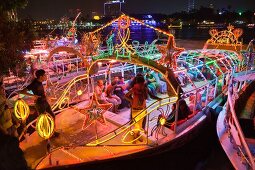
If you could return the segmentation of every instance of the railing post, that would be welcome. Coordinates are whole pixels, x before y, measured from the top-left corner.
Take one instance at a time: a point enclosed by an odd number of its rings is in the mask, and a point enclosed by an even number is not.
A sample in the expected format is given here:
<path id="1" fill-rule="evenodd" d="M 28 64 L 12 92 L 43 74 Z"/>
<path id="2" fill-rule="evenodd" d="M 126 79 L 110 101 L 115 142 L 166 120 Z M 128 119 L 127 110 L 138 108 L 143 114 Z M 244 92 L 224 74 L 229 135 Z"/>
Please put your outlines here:
<path id="1" fill-rule="evenodd" d="M 179 112 L 178 114 L 179 108 L 179 100 L 180 100 L 178 95 L 177 103 L 176 101 L 176 106 L 175 119 L 174 129 L 174 133 L 176 133 L 177 128 L 178 116 Z M 179 95 L 179 90 L 180 86 L 178 86 L 177 89 L 177 94 Z"/>

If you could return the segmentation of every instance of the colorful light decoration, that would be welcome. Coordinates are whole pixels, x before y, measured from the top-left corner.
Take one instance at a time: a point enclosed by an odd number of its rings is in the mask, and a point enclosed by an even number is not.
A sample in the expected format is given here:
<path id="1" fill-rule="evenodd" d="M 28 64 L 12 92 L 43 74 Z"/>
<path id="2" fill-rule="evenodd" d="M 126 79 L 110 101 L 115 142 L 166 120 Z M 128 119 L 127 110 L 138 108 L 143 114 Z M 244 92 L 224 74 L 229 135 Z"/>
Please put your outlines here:
<path id="1" fill-rule="evenodd" d="M 84 34 L 82 38 L 82 42 L 81 53 L 85 55 L 85 56 L 96 55 L 98 53 L 98 49 L 101 42 L 101 36 L 98 32 L 97 34 L 93 33 L 87 33 L 85 34 Z"/>
<path id="2" fill-rule="evenodd" d="M 83 94 L 82 90 L 78 90 L 77 93 L 78 96 L 81 96 Z"/>
<path id="3" fill-rule="evenodd" d="M 178 57 L 180 53 L 186 49 L 182 48 L 176 47 L 176 42 L 175 44 L 174 36 L 169 36 L 168 41 L 166 46 L 167 47 L 163 46 L 164 47 L 158 46 L 159 51 L 163 54 L 163 56 L 158 62 L 162 64 L 166 64 L 166 66 L 174 69 L 175 71 L 177 67 L 176 59 L 177 61 L 177 55 Z"/>
<path id="4" fill-rule="evenodd" d="M 100 31 L 109 26 L 115 22 L 119 23 L 118 24 L 117 40 L 118 43 L 115 45 L 116 59 L 121 58 L 127 58 L 131 61 L 131 55 L 137 54 L 141 56 L 138 50 L 139 48 L 135 46 L 128 44 L 128 42 L 130 39 L 130 23 L 133 21 L 150 28 L 158 32 L 168 36 L 168 43 L 166 47 L 159 47 L 159 51 L 163 53 L 163 59 L 160 60 L 161 64 L 165 64 L 172 68 L 176 69 L 176 60 L 177 56 L 185 49 L 176 47 L 173 35 L 167 32 L 149 25 L 137 19 L 128 16 L 123 14 L 118 18 L 108 23 L 104 26 L 98 29 L 91 33 L 91 34 L 95 34 Z M 108 56 L 105 55 L 111 55 L 111 52 L 110 54 L 106 54 L 103 52 L 99 52 L 101 53 L 97 56 L 92 59 L 95 60 L 100 59 Z M 156 44 L 151 44 L 151 46 L 145 47 L 147 51 L 151 51 L 155 51 L 156 48 L 151 48 Z M 112 52 L 112 48 L 110 45 L 106 45 L 109 46 L 108 51 Z M 144 58 L 144 56 L 149 57 L 149 55 L 143 55 Z M 148 47 L 151 49 L 148 50 Z M 106 43 L 109 44 L 111 43 Z"/>
<path id="5" fill-rule="evenodd" d="M 171 103 L 175 103 L 177 101 L 178 97 L 167 97 L 169 98 L 165 98 L 166 102 L 158 101 L 155 102 L 146 108 L 147 112 L 142 111 L 140 115 L 135 118 L 135 120 L 130 122 L 131 123 L 126 126 L 122 127 L 120 127 L 106 137 L 104 137 L 100 139 L 98 139 L 90 143 L 86 144 L 86 146 L 96 146 L 100 144 L 102 144 L 110 140 L 123 133 L 125 133 L 124 134 L 121 139 L 122 142 L 127 144 L 131 144 L 133 142 L 137 140 L 144 134 L 144 130 L 140 129 L 131 129 L 135 124 L 137 122 L 144 118 L 144 116 L 148 115 L 156 109 L 158 105 L 163 106 Z M 137 137 L 130 140 L 129 140 L 127 136 L 132 135 L 136 132 L 141 134 L 137 136 Z"/>
<path id="6" fill-rule="evenodd" d="M 25 121 L 28 117 L 30 113 L 30 111 L 29 107 L 26 102 L 22 99 L 18 99 L 15 103 L 14 108 L 14 112 L 15 116 L 18 120 Z"/>
<path id="7" fill-rule="evenodd" d="M 85 115 L 84 124 L 83 122 L 82 130 L 86 129 L 87 128 L 93 123 L 100 122 L 98 123 L 105 124 L 105 122 L 106 122 L 104 117 L 103 114 L 113 106 L 111 103 L 103 104 L 101 104 L 97 101 L 96 94 L 93 94 L 92 99 L 90 101 L 89 105 L 85 106 L 87 107 L 81 108 L 73 107 L 74 109 L 75 110 Z"/>
<path id="8" fill-rule="evenodd" d="M 88 75 L 86 74 L 82 75 L 76 77 L 69 82 L 66 87 L 61 96 L 62 97 L 59 97 L 57 101 L 52 105 L 52 110 L 54 111 L 58 109 L 62 109 L 67 105 L 69 105 L 69 103 L 72 99 L 71 100 L 69 93 L 70 95 L 70 91 L 74 84 L 80 81 L 88 78 Z"/>
<path id="9" fill-rule="evenodd" d="M 243 30 L 239 28 L 234 29 L 234 26 L 230 25 L 226 28 L 229 30 L 218 31 L 217 29 L 211 29 L 209 32 L 211 36 L 211 38 L 207 40 L 207 41 L 204 46 L 204 49 L 206 49 L 208 45 L 216 46 L 214 47 L 217 48 L 220 46 L 233 47 L 237 52 L 237 47 L 239 47 L 241 51 L 243 43 L 239 41 L 238 42 L 238 38 L 243 34 Z"/>
<path id="10" fill-rule="evenodd" d="M 166 105 L 166 111 L 161 107 L 160 106 L 157 110 L 161 113 L 159 114 L 161 115 L 153 117 L 151 120 L 155 119 L 157 120 L 157 124 L 152 128 L 151 132 L 151 136 L 153 136 L 153 133 L 156 132 L 155 136 L 158 141 L 158 137 L 160 133 L 165 136 L 167 136 L 166 132 L 165 131 L 165 125 L 166 125 L 170 126 L 171 124 L 167 122 L 167 117 L 169 116 L 170 112 L 170 106 L 168 105 Z M 175 115 L 170 115 L 173 116 Z"/>
<path id="11" fill-rule="evenodd" d="M 142 139 L 142 137 L 145 133 L 145 131 L 141 129 L 133 129 L 129 131 L 127 132 L 129 133 L 125 133 L 121 140 L 123 143 L 128 144 L 132 144 L 137 141 L 141 139 Z M 140 134 L 139 135 L 135 137 L 134 135 L 136 134 Z M 133 138 L 129 139 L 129 137 L 130 136 Z"/>
<path id="12" fill-rule="evenodd" d="M 55 125 L 54 120 L 50 114 L 46 113 L 39 115 L 38 119 L 37 117 L 36 129 L 38 133 L 39 136 L 45 139 L 49 139 L 52 135 L 54 131 L 54 127 Z"/>
<path id="13" fill-rule="evenodd" d="M 130 22 L 131 22 L 129 17 L 125 15 L 123 15 L 119 18 L 118 23 L 118 32 L 117 36 L 119 41 L 119 44 L 115 44 L 117 45 L 115 46 L 117 55 L 116 58 L 118 59 L 120 57 L 129 58 L 131 61 L 131 54 L 134 54 L 135 52 L 135 51 L 131 44 L 130 46 L 128 43 L 130 36 L 130 28 L 129 30 Z"/>

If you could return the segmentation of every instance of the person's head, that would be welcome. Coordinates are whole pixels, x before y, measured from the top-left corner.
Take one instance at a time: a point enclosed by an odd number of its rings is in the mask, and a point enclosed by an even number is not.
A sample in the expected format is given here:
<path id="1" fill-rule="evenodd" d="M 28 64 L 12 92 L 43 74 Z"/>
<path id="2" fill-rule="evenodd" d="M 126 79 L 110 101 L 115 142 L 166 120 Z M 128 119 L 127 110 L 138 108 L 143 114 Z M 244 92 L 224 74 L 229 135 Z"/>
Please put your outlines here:
<path id="1" fill-rule="evenodd" d="M 190 112 L 189 106 L 187 104 L 185 100 L 181 99 L 180 101 L 179 99 L 179 110 L 177 110 L 183 113 L 185 113 L 185 114 Z"/>
<path id="2" fill-rule="evenodd" d="M 140 84 L 145 82 L 145 80 L 142 74 L 137 74 L 136 78 L 136 82 L 134 82 Z"/>
<path id="3" fill-rule="evenodd" d="M 104 84 L 103 80 L 98 80 L 97 83 L 98 86 L 103 86 Z"/>
<path id="4" fill-rule="evenodd" d="M 114 81 L 118 82 L 119 81 L 119 77 L 115 76 L 117 77 L 114 77 Z"/>
<path id="5" fill-rule="evenodd" d="M 131 73 L 130 76 L 131 79 L 134 79 L 136 75 L 134 74 L 136 73 Z"/>
<path id="6" fill-rule="evenodd" d="M 42 82 L 46 80 L 47 80 L 47 76 L 45 71 L 42 69 L 40 69 L 35 72 L 36 79 Z"/>
<path id="7" fill-rule="evenodd" d="M 120 76 L 119 79 L 121 83 L 124 83 L 125 81 L 123 76 Z"/>
<path id="8" fill-rule="evenodd" d="M 176 103 L 173 103 L 171 110 L 172 108 L 172 111 L 176 110 Z"/>
<path id="9" fill-rule="evenodd" d="M 114 86 L 117 84 L 117 80 L 116 82 L 115 80 L 111 82 L 111 85 Z"/>

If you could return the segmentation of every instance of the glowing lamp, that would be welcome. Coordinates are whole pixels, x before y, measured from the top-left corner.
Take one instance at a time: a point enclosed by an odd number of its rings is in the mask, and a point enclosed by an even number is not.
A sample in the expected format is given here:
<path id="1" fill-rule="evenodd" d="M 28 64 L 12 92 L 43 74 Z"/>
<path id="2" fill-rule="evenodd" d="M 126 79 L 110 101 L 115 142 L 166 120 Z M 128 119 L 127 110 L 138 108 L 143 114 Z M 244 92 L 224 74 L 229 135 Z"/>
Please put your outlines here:
<path id="1" fill-rule="evenodd" d="M 78 90 L 77 93 L 78 96 L 81 96 L 83 94 L 82 90 Z"/>
<path id="2" fill-rule="evenodd" d="M 25 101 L 21 99 L 18 99 L 15 103 L 14 107 L 14 111 L 15 117 L 19 120 L 25 121 L 29 115 L 30 114 L 30 110 L 29 107 Z"/>
<path id="3" fill-rule="evenodd" d="M 100 17 L 98 16 L 94 16 L 93 19 L 96 20 L 100 20 Z"/>
<path id="4" fill-rule="evenodd" d="M 54 131 L 54 120 L 51 115 L 47 114 L 49 113 L 45 113 L 43 114 L 42 114 L 38 117 L 36 125 L 36 129 L 38 133 L 39 136 L 45 139 L 49 139 L 52 135 Z"/>
<path id="5" fill-rule="evenodd" d="M 115 63 L 117 61 L 115 60 L 110 60 L 110 63 Z"/>
<path id="6" fill-rule="evenodd" d="M 98 62 L 98 66 L 102 66 L 102 62 Z"/>
<path id="7" fill-rule="evenodd" d="M 159 121 L 162 126 L 166 123 L 166 119 L 164 118 L 160 118 L 160 120 Z"/>

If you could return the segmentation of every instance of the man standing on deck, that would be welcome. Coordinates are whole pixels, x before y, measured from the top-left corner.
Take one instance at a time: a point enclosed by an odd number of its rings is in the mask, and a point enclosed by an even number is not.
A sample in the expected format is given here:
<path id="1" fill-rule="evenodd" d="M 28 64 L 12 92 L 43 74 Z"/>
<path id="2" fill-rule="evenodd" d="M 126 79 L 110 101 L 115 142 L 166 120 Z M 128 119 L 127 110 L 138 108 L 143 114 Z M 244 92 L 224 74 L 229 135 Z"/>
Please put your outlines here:
<path id="1" fill-rule="evenodd" d="M 50 114 L 54 119 L 55 122 L 55 115 L 52 110 L 50 105 L 47 100 L 45 93 L 44 88 L 42 83 L 47 80 L 47 76 L 44 70 L 42 69 L 40 69 L 35 72 L 35 74 L 36 78 L 24 89 L 21 91 L 20 92 L 20 93 L 34 98 L 35 100 L 35 106 L 38 113 L 38 114 L 42 114 L 46 112 Z M 53 136 L 56 137 L 59 135 L 58 131 L 57 133 L 56 131 Z M 34 93 L 32 94 L 27 92 L 31 90 Z"/>

